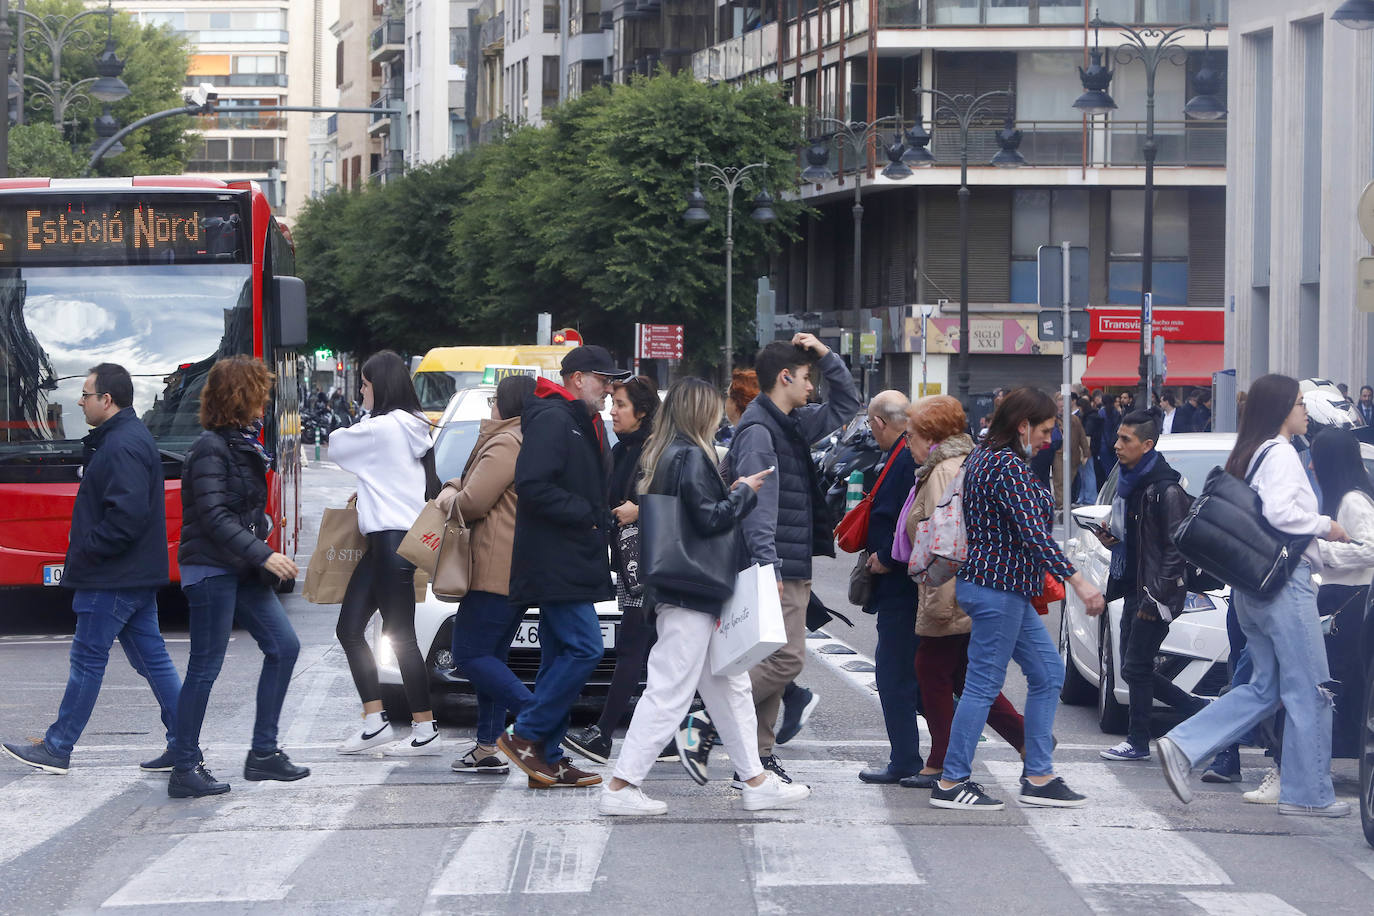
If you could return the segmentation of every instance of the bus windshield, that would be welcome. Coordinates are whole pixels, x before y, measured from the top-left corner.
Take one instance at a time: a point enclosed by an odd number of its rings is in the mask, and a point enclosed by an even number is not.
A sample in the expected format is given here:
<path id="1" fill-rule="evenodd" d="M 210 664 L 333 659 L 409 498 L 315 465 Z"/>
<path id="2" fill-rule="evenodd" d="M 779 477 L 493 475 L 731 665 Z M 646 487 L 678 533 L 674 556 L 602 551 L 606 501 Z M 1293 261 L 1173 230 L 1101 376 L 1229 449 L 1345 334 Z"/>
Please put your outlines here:
<path id="1" fill-rule="evenodd" d="M 199 395 L 210 367 L 220 357 L 253 351 L 252 264 L 178 264 L 0 268 L 0 390 L 0 459 L 21 453 L 70 452 L 89 431 L 77 401 L 89 369 L 102 361 L 117 363 L 129 370 L 134 380 L 134 409 L 164 449 L 182 454 L 199 434 Z"/>

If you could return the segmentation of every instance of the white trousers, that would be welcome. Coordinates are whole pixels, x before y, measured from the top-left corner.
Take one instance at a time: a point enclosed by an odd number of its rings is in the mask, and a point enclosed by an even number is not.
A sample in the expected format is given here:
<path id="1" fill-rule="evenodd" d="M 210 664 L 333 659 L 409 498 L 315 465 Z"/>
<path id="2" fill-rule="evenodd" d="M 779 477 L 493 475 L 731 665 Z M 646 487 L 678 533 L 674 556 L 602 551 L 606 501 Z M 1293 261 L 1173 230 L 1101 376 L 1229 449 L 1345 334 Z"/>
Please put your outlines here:
<path id="1" fill-rule="evenodd" d="M 696 693 L 700 693 L 713 724 L 729 754 L 735 770 L 741 779 L 750 780 L 763 772 L 758 751 L 754 698 L 748 673 L 725 677 L 712 674 L 709 661 L 709 640 L 717 622 L 714 616 L 673 605 L 657 604 L 657 640 L 648 657 L 646 688 L 637 705 L 614 768 L 614 776 L 636 786 L 641 785 L 666 744 L 673 738 Z"/>

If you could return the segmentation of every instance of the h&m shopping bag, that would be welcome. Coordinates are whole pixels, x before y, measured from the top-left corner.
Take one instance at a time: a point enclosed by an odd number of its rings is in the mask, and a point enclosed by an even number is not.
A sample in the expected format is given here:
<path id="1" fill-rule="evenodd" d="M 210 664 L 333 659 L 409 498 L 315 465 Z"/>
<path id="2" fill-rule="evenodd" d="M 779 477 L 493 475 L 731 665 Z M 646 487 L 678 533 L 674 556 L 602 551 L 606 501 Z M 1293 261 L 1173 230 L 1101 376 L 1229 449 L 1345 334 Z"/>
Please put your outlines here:
<path id="1" fill-rule="evenodd" d="M 416 566 L 417 570 L 424 570 L 432 575 L 435 569 L 441 542 L 446 514 L 431 500 L 426 503 L 421 512 L 397 548 L 397 554 Z"/>
<path id="2" fill-rule="evenodd" d="M 303 595 L 307 601 L 319 604 L 337 604 L 341 602 L 352 574 L 367 551 L 366 537 L 359 530 L 358 514 L 354 503 L 351 499 L 344 508 L 326 508 L 322 516 L 316 548 L 310 560 L 303 589 Z"/>
<path id="3" fill-rule="evenodd" d="M 787 641 L 776 577 L 771 566 L 765 568 L 756 564 L 738 574 L 734 592 L 724 608 L 711 638 L 709 649 L 711 669 L 714 674 L 727 676 L 744 673 L 783 646 Z"/>

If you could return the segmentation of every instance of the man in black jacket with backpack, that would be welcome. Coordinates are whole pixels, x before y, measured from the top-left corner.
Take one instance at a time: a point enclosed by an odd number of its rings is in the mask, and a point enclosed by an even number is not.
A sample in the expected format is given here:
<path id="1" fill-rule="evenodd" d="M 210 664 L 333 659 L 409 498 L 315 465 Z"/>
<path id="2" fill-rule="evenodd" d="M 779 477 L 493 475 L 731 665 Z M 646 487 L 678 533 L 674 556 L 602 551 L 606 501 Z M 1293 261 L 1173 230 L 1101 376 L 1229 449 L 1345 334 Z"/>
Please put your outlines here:
<path id="1" fill-rule="evenodd" d="M 1107 760 L 1144 760 L 1149 758 L 1150 718 L 1156 696 L 1167 704 L 1191 715 L 1207 703 L 1183 690 L 1153 668 L 1155 658 L 1173 620 L 1182 612 L 1187 597 L 1186 564 L 1171 535 L 1188 513 L 1192 500 L 1180 483 L 1180 476 L 1154 447 L 1159 437 L 1159 423 L 1151 413 L 1139 410 L 1126 415 L 1119 426 L 1115 449 L 1120 466 L 1118 488 L 1113 503 L 1108 535 L 1098 534 L 1099 539 L 1112 550 L 1111 572 L 1106 593 L 1107 601 L 1124 598 L 1120 629 L 1121 671 L 1129 691 L 1129 728 L 1126 740 L 1100 753 Z"/>

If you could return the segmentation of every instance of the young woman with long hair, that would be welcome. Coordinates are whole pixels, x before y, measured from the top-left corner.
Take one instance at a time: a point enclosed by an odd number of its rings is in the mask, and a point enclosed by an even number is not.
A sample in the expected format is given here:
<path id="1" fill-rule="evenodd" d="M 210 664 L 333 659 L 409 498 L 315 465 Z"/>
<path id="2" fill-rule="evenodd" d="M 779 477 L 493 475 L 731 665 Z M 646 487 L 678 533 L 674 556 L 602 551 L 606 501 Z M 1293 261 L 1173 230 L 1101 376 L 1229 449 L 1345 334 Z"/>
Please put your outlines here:
<path id="1" fill-rule="evenodd" d="M 523 440 L 521 420 L 525 399 L 533 395 L 537 383 L 532 377 L 521 375 L 502 378 L 492 399 L 491 418 L 481 422 L 478 437 L 460 478 L 448 481 L 434 501 L 446 513 L 455 503 L 471 532 L 471 579 L 455 616 L 451 645 L 455 665 L 477 692 L 476 745 L 452 763 L 451 768 L 456 773 L 505 775 L 510 766 L 497 752 L 496 743 L 506 725 L 506 713 L 518 713 L 530 699 L 532 693 L 507 665 L 509 649 L 525 612 L 508 599 L 517 499 L 514 489 L 515 465 Z"/>
<path id="2" fill-rule="evenodd" d="M 330 435 L 329 458 L 358 477 L 357 508 L 360 528 L 369 547 L 347 586 L 336 630 L 363 705 L 364 724 L 338 747 L 339 753 L 352 754 L 383 746 L 388 756 L 436 755 L 442 750 L 431 706 L 427 668 L 415 636 L 414 566 L 395 552 L 424 506 L 428 480 L 423 459 L 431 447 L 429 426 L 403 360 L 392 351 L 382 351 L 369 358 L 361 368 L 361 395 L 368 417 Z M 365 628 L 376 611 L 382 614 L 383 630 L 397 659 L 413 720 L 410 738 L 397 741 L 383 708 L 375 658 L 365 639 Z"/>
<path id="3" fill-rule="evenodd" d="M 673 737 L 695 694 L 699 692 L 745 786 L 743 803 L 748 810 L 787 807 L 809 796 L 808 787 L 783 783 L 759 763 L 753 695 L 748 673 L 721 677 L 710 672 L 708 654 L 710 638 L 726 602 L 688 588 L 675 592 L 655 587 L 650 581 L 650 598 L 655 603 L 657 640 L 649 656 L 647 682 L 616 761 L 614 776 L 603 788 L 598 810 L 605 815 L 650 815 L 666 813 L 667 805 L 644 795 L 640 787 L 665 744 Z M 721 395 L 705 380 L 690 378 L 675 383 L 668 392 L 642 457 L 641 492 L 677 497 L 686 523 L 682 532 L 686 550 L 722 537 L 737 545 L 739 521 L 756 506 L 757 493 L 770 469 L 736 480 L 728 490 L 718 473 L 712 438 L 721 416 Z M 711 571 L 712 585 L 735 581 L 737 562 Z"/>
<path id="4" fill-rule="evenodd" d="M 1359 442 L 1350 430 L 1326 429 L 1316 436 L 1311 447 L 1311 462 L 1321 494 L 1322 512 L 1335 519 L 1351 538 L 1350 543 L 1318 542 L 1324 569 L 1317 600 L 1321 615 L 1333 615 L 1331 630 L 1325 640 L 1331 680 L 1336 686 L 1332 734 L 1332 756 L 1353 757 L 1360 753 L 1362 697 L 1358 688 L 1363 682 L 1361 655 L 1363 619 L 1374 569 L 1374 484 L 1362 460 Z"/>
<path id="5" fill-rule="evenodd" d="M 1103 595 L 1069 564 L 1052 536 L 1053 505 L 1050 493 L 1033 475 L 1028 462 L 1051 437 L 1057 415 L 1054 400 L 1039 390 L 1021 387 L 1009 393 L 996 409 L 984 443 L 965 460 L 962 492 L 968 544 L 968 558 L 958 571 L 955 594 L 958 605 L 972 621 L 964 688 L 953 720 L 941 777 L 931 789 L 932 807 L 984 811 L 1000 810 L 1004 805 L 971 780 L 972 760 L 988 714 L 1005 681 L 1008 663 L 1014 657 L 1028 680 L 1024 719 L 1026 762 L 1018 801 L 1033 806 L 1076 807 L 1087 801 L 1052 772 L 1053 723 L 1065 671 L 1054 644 L 1030 601 L 1042 591 L 1046 571 L 1071 585 L 1091 617 L 1105 610 Z"/>
<path id="6" fill-rule="evenodd" d="M 229 785 L 215 781 L 203 765 L 199 740 L 209 697 L 226 654 L 235 619 L 247 629 L 265 656 L 256 691 L 256 713 L 251 746 L 244 766 L 245 779 L 292 781 L 309 775 L 310 770 L 292 763 L 277 744 L 278 720 L 301 644 L 273 588 L 280 579 L 295 579 L 297 564 L 267 545 L 267 471 L 272 460 L 257 438 L 274 379 L 261 360 L 241 355 L 219 360 L 211 367 L 201 396 L 200 421 L 204 429 L 186 454 L 181 492 L 182 524 L 178 554 L 182 588 L 189 604 L 190 655 L 177 709 L 175 752 L 167 793 L 173 797 L 198 797 L 229 792 Z"/>
<path id="7" fill-rule="evenodd" d="M 1332 707 L 1331 692 L 1324 686 L 1330 679 L 1318 616 L 1313 572 L 1322 569 L 1322 556 L 1315 540 L 1311 540 L 1293 574 L 1276 593 L 1264 597 L 1233 587 L 1232 600 L 1254 672 L 1248 683 L 1237 685 L 1156 742 L 1166 780 L 1182 802 L 1192 801 L 1188 777 L 1192 767 L 1216 750 L 1233 743 L 1282 704 L 1285 712 L 1278 808 L 1280 814 L 1337 817 L 1349 814 L 1350 805 L 1335 800 L 1330 773 Z M 1259 494 L 1265 521 L 1280 533 L 1341 542 L 1349 540 L 1342 525 L 1321 511 L 1291 437 L 1307 432 L 1307 413 L 1297 380 L 1273 373 L 1255 380 L 1225 470 L 1244 480 Z"/>

